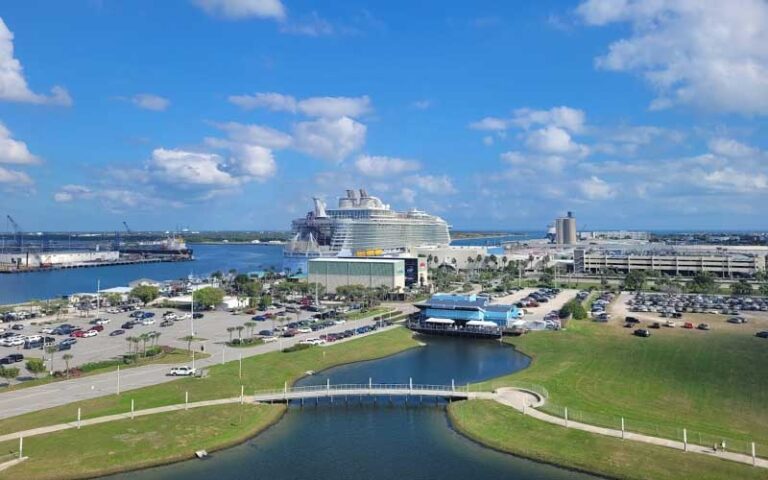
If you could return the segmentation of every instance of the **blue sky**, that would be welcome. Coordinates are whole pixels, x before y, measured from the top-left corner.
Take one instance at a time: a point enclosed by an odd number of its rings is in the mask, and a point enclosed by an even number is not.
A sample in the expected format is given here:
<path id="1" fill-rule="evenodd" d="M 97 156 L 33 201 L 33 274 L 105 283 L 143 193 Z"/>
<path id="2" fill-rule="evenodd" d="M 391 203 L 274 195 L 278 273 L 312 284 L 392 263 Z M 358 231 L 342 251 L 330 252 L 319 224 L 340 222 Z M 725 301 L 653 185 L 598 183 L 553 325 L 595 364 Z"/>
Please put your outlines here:
<path id="1" fill-rule="evenodd" d="M 313 194 L 331 202 L 347 188 L 364 187 L 399 209 L 417 207 L 443 216 L 456 228 L 503 229 L 542 229 L 554 217 L 572 209 L 585 228 L 728 229 L 767 230 L 768 156 L 765 119 L 768 112 L 768 4 L 762 0 L 686 1 L 607 0 L 514 2 L 400 1 L 377 2 L 265 0 L 5 1 L 0 8 L 0 211 L 11 214 L 27 230 L 116 229 L 124 219 L 136 229 L 285 229 L 310 208 Z"/>

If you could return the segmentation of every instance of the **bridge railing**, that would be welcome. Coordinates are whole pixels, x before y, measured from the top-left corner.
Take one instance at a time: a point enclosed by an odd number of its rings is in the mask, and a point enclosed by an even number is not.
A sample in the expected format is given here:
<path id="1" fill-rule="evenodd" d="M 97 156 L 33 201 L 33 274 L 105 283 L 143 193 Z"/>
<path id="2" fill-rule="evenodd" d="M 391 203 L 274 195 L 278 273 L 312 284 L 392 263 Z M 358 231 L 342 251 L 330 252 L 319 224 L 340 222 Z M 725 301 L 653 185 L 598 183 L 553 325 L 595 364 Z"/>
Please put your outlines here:
<path id="1" fill-rule="evenodd" d="M 254 396 L 276 396 L 289 394 L 337 391 L 370 391 L 374 390 L 399 392 L 410 391 L 459 392 L 465 392 L 467 387 L 463 386 L 424 384 L 371 383 L 360 384 L 333 384 L 329 383 L 318 385 L 291 387 L 287 386 L 282 389 L 259 390 L 253 393 Z"/>

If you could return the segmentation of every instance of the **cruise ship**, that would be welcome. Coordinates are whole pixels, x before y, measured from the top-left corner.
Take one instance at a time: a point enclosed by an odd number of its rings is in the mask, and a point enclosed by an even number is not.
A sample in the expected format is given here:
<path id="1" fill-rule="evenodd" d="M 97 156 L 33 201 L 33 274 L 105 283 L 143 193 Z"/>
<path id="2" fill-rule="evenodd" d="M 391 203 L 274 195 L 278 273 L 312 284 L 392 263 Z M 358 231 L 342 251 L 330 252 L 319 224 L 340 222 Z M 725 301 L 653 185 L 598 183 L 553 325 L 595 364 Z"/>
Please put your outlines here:
<path id="1" fill-rule="evenodd" d="M 306 273 L 309 258 L 355 256 L 359 257 L 397 255 L 413 247 L 428 245 L 450 245 L 449 224 L 441 218 L 415 209 L 405 212 L 396 212 L 378 198 L 367 193 L 364 189 L 346 191 L 346 195 L 338 199 L 338 208 L 330 209 L 320 198 L 314 197 L 314 209 L 292 223 L 293 237 L 284 250 L 284 270 L 291 273 Z"/>

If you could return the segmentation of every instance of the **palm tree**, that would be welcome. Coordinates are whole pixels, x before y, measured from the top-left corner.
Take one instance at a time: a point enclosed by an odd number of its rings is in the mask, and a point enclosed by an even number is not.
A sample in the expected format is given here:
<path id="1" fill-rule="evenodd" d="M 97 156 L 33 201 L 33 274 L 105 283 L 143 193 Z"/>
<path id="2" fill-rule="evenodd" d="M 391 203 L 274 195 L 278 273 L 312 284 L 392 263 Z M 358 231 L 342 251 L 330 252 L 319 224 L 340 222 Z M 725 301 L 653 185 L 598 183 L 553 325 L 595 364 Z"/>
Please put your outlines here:
<path id="1" fill-rule="evenodd" d="M 238 333 L 238 337 L 241 344 L 242 342 L 242 331 L 243 331 L 245 327 L 243 326 L 237 326 L 236 329 Z"/>
<path id="2" fill-rule="evenodd" d="M 45 351 L 50 355 L 50 373 L 53 374 L 54 369 L 53 367 L 54 353 L 58 351 L 57 347 L 53 346 L 48 346 Z"/>
<path id="3" fill-rule="evenodd" d="M 232 340 L 232 335 L 235 330 L 236 330 L 235 327 L 227 327 L 226 331 L 229 333 L 229 341 L 231 344 Z"/>
<path id="4" fill-rule="evenodd" d="M 139 338 L 142 343 L 142 356 L 146 356 L 146 346 L 147 342 L 150 338 L 149 334 L 147 333 L 142 333 Z"/>
<path id="5" fill-rule="evenodd" d="M 134 346 L 134 352 L 137 356 L 138 355 L 139 349 L 139 343 L 141 342 L 141 338 L 139 337 L 132 337 L 132 342 Z"/>
<path id="6" fill-rule="evenodd" d="M 249 331 L 249 336 L 253 337 L 253 331 L 256 326 L 256 323 L 251 321 L 248 321 L 244 323 L 244 325 Z"/>
<path id="7" fill-rule="evenodd" d="M 506 268 L 506 266 L 509 260 L 507 256 L 505 255 L 504 255 L 501 260 L 502 262 L 503 268 Z"/>
<path id="8" fill-rule="evenodd" d="M 191 344 L 195 339 L 195 337 L 191 335 L 188 335 L 184 337 L 183 336 L 182 340 L 187 342 L 187 347 L 188 353 L 192 354 L 191 353 Z"/>
<path id="9" fill-rule="evenodd" d="M 125 338 L 125 339 L 129 346 L 129 355 L 133 353 L 133 348 L 132 348 L 134 343 L 135 337 L 131 336 L 129 336 Z"/>
<path id="10" fill-rule="evenodd" d="M 66 368 L 66 377 L 68 380 L 69 376 L 69 363 L 72 358 L 73 358 L 73 354 L 67 353 L 62 356 L 62 358 L 65 362 Z"/>
<path id="11" fill-rule="evenodd" d="M 155 347 L 158 347 L 159 343 L 159 337 L 161 336 L 161 332 L 154 332 L 153 338 L 154 336 L 154 341 Z"/>

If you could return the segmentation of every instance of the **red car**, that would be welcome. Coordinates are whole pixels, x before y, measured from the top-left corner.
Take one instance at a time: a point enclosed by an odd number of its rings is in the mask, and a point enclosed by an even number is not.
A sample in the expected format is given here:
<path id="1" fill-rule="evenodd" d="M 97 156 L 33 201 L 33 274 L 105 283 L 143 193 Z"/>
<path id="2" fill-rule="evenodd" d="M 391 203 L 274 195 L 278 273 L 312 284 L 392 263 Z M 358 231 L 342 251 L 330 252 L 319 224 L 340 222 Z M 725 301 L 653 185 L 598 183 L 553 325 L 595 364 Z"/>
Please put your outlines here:
<path id="1" fill-rule="evenodd" d="M 683 328 L 688 329 L 693 329 L 694 327 L 693 323 L 689 322 L 685 322 L 683 325 Z"/>
<path id="2" fill-rule="evenodd" d="M 82 338 L 85 332 L 83 330 L 79 329 L 71 332 L 69 336 L 72 337 Z"/>
<path id="3" fill-rule="evenodd" d="M 100 332 L 104 330 L 104 329 L 103 325 L 93 325 L 90 329 L 90 330 L 94 330 Z"/>

